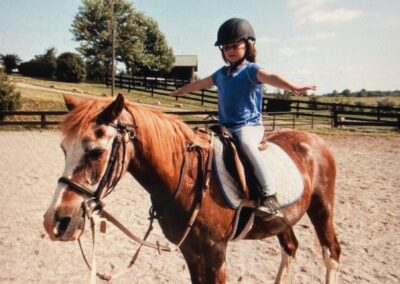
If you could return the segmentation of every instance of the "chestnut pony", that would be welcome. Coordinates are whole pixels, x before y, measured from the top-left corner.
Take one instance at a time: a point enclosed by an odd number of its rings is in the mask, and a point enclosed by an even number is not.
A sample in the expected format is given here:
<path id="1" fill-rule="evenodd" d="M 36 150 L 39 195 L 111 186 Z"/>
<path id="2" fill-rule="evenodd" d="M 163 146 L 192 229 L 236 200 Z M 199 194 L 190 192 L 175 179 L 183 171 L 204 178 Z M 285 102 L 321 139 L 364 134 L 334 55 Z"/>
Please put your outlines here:
<path id="1" fill-rule="evenodd" d="M 70 111 L 60 127 L 64 137 L 61 146 L 65 154 L 65 168 L 50 206 L 44 216 L 44 227 L 52 240 L 68 241 L 75 240 L 82 234 L 85 215 L 81 211 L 88 196 L 79 193 L 79 187 L 94 192 L 101 190 L 102 197 L 106 196 L 125 173 L 129 172 L 143 187 L 149 193 L 154 210 L 162 216 L 158 221 L 163 232 L 168 240 L 175 244 L 181 241 L 179 248 L 187 263 L 193 283 L 226 283 L 225 265 L 227 244 L 232 231 L 235 212 L 224 201 L 213 172 L 205 173 L 205 167 L 210 145 L 210 134 L 197 134 L 187 125 L 175 117 L 128 102 L 120 93 L 114 101 L 93 99 L 80 101 L 68 96 L 64 96 L 66 105 Z M 340 253 L 340 246 L 336 237 L 333 221 L 335 178 L 336 173 L 334 157 L 322 140 L 316 135 L 293 130 L 283 130 L 269 133 L 269 141 L 279 145 L 291 158 L 297 166 L 304 179 L 304 191 L 300 199 L 291 205 L 283 209 L 288 225 L 277 229 L 273 221 L 264 221 L 256 216 L 253 226 L 244 239 L 262 239 L 276 234 L 281 246 L 282 257 L 276 283 L 286 283 L 289 278 L 291 263 L 294 258 L 298 245 L 292 226 L 307 213 L 315 229 L 321 245 L 323 257 L 326 268 L 326 283 L 335 283 Z M 198 202 L 200 206 L 192 226 L 188 225 Z M 189 144 L 194 145 L 201 151 L 188 151 Z M 203 180 L 209 177 L 209 186 L 205 188 Z M 116 139 L 124 146 L 115 149 Z M 182 240 L 182 236 L 187 229 L 188 235 Z M 116 160 L 113 166 L 109 167 L 111 160 Z M 109 176 L 105 182 L 103 176 Z"/>

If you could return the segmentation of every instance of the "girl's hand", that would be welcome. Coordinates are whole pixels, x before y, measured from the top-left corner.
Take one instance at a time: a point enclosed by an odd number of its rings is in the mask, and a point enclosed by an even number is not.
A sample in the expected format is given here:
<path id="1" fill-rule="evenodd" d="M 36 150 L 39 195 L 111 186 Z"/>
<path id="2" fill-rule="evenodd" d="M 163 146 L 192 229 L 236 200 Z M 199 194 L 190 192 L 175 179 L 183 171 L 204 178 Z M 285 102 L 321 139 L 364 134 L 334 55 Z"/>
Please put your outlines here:
<path id="1" fill-rule="evenodd" d="M 316 90 L 316 86 L 308 86 L 306 87 L 299 87 L 301 88 L 295 87 L 291 88 L 292 93 L 295 95 L 299 95 L 304 93 L 304 95 L 307 91 L 311 90 L 315 91 Z"/>

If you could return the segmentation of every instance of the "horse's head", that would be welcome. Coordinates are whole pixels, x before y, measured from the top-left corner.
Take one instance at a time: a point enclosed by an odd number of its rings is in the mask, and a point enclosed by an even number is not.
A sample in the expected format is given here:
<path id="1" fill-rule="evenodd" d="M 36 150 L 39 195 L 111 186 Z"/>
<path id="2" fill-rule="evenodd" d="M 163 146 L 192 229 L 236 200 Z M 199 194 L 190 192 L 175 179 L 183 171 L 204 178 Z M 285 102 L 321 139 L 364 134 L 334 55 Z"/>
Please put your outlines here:
<path id="1" fill-rule="evenodd" d="M 101 206 L 101 199 L 110 193 L 118 181 L 126 171 L 128 166 L 128 161 L 127 157 L 133 148 L 129 142 L 135 134 L 134 127 L 129 120 L 129 116 L 124 107 L 124 99 L 121 94 L 114 101 L 110 102 L 91 100 L 80 102 L 68 96 L 64 96 L 66 105 L 70 112 L 60 126 L 64 136 L 61 147 L 65 155 L 65 167 L 62 176 L 59 180 L 54 197 L 44 216 L 44 226 L 51 239 L 64 241 L 75 240 L 82 234 L 85 220 L 85 215 L 89 215 Z"/>

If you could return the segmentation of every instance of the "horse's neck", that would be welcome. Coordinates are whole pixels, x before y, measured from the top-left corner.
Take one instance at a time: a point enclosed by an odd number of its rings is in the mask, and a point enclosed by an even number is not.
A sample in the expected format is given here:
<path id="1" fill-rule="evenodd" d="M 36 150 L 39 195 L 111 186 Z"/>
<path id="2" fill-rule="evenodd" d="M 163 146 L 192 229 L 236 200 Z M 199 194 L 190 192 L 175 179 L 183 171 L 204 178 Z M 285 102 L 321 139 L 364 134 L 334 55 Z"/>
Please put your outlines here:
<path id="1" fill-rule="evenodd" d="M 135 143 L 134 149 L 134 153 L 131 159 L 131 163 L 130 172 L 138 181 L 151 195 L 164 194 L 170 195 L 174 190 L 179 179 L 180 172 L 185 156 L 185 146 L 186 142 L 180 141 L 181 137 L 180 133 L 169 133 L 167 138 L 165 135 L 158 136 L 143 135 L 147 131 L 144 129 L 138 129 L 138 131 L 142 130 L 143 136 L 139 131 L 138 139 Z M 158 133 L 156 130 L 151 133 Z M 159 191 L 167 191 L 163 193 Z"/>

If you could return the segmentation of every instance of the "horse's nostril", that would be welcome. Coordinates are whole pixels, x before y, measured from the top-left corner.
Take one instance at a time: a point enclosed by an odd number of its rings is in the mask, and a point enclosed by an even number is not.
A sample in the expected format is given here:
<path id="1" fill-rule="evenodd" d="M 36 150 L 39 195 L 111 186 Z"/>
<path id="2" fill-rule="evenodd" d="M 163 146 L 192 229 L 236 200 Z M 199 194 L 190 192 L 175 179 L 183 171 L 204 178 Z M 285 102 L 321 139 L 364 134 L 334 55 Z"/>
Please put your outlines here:
<path id="1" fill-rule="evenodd" d="M 67 229 L 71 221 L 71 217 L 69 216 L 64 216 L 62 217 L 56 217 L 55 224 L 55 233 L 56 237 L 59 237 L 63 235 Z"/>

